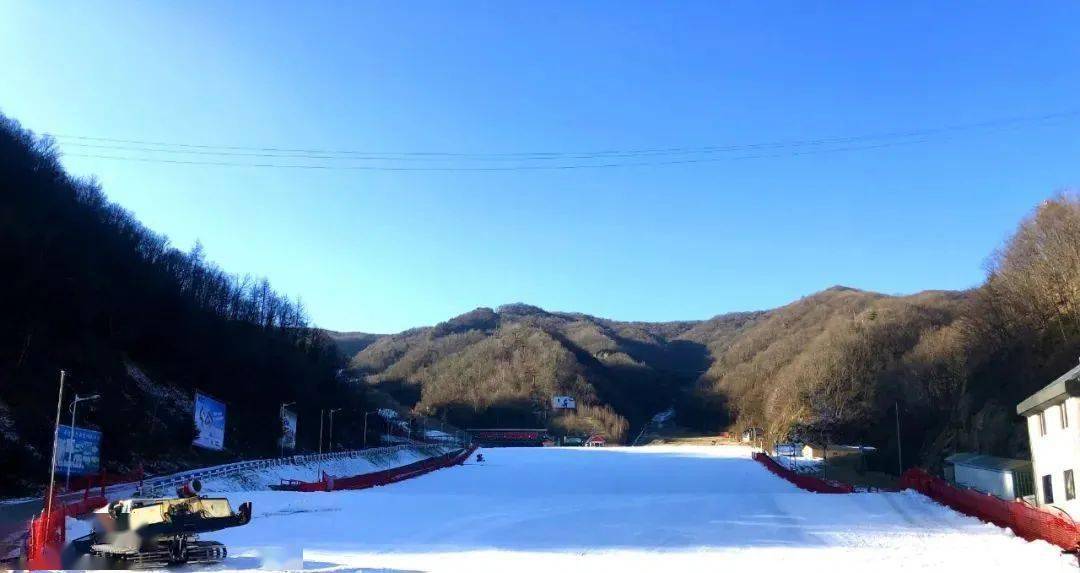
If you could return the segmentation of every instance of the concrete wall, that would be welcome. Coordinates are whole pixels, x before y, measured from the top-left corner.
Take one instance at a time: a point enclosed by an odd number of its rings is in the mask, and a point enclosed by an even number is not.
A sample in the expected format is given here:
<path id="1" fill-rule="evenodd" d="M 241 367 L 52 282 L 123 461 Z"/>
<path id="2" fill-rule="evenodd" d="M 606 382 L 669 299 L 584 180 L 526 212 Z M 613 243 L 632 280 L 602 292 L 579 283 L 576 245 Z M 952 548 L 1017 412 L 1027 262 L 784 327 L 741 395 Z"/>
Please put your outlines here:
<path id="1" fill-rule="evenodd" d="M 1080 399 L 1076 397 L 1069 397 L 1063 404 L 1067 413 L 1068 427 L 1062 428 L 1061 408 L 1057 405 L 1050 406 L 1043 411 L 1045 417 L 1046 435 L 1041 434 L 1038 413 L 1028 416 L 1027 422 L 1033 462 L 1033 471 L 1037 498 L 1039 505 L 1047 505 L 1043 488 L 1043 476 L 1047 475 L 1051 476 L 1054 501 L 1052 505 L 1064 510 L 1072 515 L 1080 515 L 1080 498 L 1066 500 L 1064 471 L 1070 469 L 1074 471 L 1074 482 L 1080 482 Z M 1075 484 L 1080 489 L 1080 483 Z"/>

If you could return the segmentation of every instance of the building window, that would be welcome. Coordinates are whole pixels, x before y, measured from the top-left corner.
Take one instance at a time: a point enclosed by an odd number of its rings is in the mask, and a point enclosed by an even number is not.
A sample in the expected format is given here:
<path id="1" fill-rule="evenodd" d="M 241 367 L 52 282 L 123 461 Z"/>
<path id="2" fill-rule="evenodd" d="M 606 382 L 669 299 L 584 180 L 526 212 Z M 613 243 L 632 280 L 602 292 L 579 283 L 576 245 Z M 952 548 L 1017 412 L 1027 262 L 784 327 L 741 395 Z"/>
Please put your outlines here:
<path id="1" fill-rule="evenodd" d="M 1065 496 L 1067 500 L 1072 500 L 1076 498 L 1075 490 L 1073 469 L 1069 469 L 1064 472 Z"/>
<path id="2" fill-rule="evenodd" d="M 1059 404 L 1060 412 L 1061 426 L 1063 429 L 1068 427 L 1069 423 L 1066 405 L 1065 403 Z"/>
<path id="3" fill-rule="evenodd" d="M 1043 411 L 1038 413 L 1038 422 L 1040 434 L 1041 436 L 1045 436 L 1047 432 L 1046 429 L 1045 411 Z"/>
<path id="4" fill-rule="evenodd" d="M 1050 504 L 1054 503 L 1053 491 L 1052 486 L 1052 475 L 1044 475 L 1042 478 L 1043 500 L 1045 504 Z"/>

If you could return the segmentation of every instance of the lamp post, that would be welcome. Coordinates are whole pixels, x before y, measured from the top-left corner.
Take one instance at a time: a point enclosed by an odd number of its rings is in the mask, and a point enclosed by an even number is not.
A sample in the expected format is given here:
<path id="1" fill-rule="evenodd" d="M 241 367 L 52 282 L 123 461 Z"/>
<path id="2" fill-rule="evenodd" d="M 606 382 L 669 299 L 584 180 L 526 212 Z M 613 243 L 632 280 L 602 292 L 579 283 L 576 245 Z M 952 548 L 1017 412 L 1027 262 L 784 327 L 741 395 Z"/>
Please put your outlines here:
<path id="1" fill-rule="evenodd" d="M 334 408 L 329 410 L 329 449 L 331 452 L 334 451 L 333 438 L 333 421 L 334 413 L 342 410 L 342 408 Z"/>
<path id="2" fill-rule="evenodd" d="M 100 398 L 100 394 L 96 394 L 86 397 L 80 397 L 77 393 L 70 407 L 71 411 L 71 424 L 69 428 L 68 453 L 66 468 L 65 490 L 70 490 L 70 483 L 71 465 L 73 461 L 74 432 L 77 406 L 80 401 L 91 401 Z"/>
<path id="3" fill-rule="evenodd" d="M 284 425 L 285 415 L 285 409 L 289 406 L 296 404 L 294 400 L 293 402 L 287 402 L 281 403 L 279 410 L 279 421 L 282 425 L 282 435 L 279 441 L 280 445 L 280 457 L 284 457 L 284 445 L 285 429 Z"/>

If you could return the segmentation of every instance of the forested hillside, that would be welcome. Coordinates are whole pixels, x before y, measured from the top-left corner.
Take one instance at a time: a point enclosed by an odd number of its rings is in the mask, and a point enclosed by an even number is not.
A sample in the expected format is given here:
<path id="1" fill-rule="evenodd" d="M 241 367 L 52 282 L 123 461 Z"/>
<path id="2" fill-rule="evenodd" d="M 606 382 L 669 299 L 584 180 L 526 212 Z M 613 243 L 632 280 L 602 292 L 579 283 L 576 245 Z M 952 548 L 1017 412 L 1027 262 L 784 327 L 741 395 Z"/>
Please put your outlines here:
<path id="1" fill-rule="evenodd" d="M 557 432 L 604 432 L 610 439 L 625 440 L 631 425 L 638 425 L 681 398 L 708 364 L 705 345 L 679 336 L 702 326 L 698 322 L 680 322 L 654 324 L 611 321 L 581 314 L 548 312 L 522 303 L 493 309 L 480 308 L 430 328 L 420 328 L 379 339 L 352 358 L 350 368 L 424 414 L 442 417 L 460 426 L 547 426 Z M 579 404 L 576 414 L 552 412 L 550 397 L 563 394 L 575 396 Z M 755 315 L 750 313 L 731 316 L 713 326 L 720 332 L 732 331 Z"/>
<path id="2" fill-rule="evenodd" d="M 0 457 L 0 493 L 23 492 L 47 480 L 59 369 L 68 371 L 64 421 L 72 394 L 101 394 L 101 399 L 80 405 L 79 425 L 101 430 L 103 464 L 111 472 L 126 472 L 142 462 L 150 471 L 277 452 L 278 405 L 284 401 L 299 401 L 301 447 L 311 447 L 317 440 L 317 424 L 305 424 L 304 419 L 317 420 L 321 406 L 362 405 L 360 395 L 336 382 L 339 360 L 334 347 L 321 332 L 308 327 L 302 305 L 275 292 L 265 280 L 231 276 L 206 261 L 200 246 L 186 252 L 171 246 L 166 238 L 147 229 L 122 208 L 108 202 L 96 182 L 75 179 L 65 174 L 49 141 L 37 139 L 10 120 L 0 118 L 0 266 L 5 280 L 0 281 Z M 227 402 L 226 452 L 214 453 L 193 449 L 192 396 L 196 389 Z"/>
<path id="3" fill-rule="evenodd" d="M 333 341 L 342 355 L 346 357 L 351 357 L 365 348 L 378 340 L 382 335 L 359 332 L 339 332 L 324 330 L 322 332 Z"/>
<path id="4" fill-rule="evenodd" d="M 895 470 L 897 411 L 901 422 L 905 465 L 936 465 L 952 451 L 975 451 L 1010 456 L 1026 456 L 1026 430 L 1014 411 L 1015 404 L 1075 364 L 1080 352 L 1080 201 L 1075 194 L 1062 194 L 1040 205 L 991 260 L 985 284 L 964 292 L 928 291 L 908 296 L 890 296 L 838 286 L 770 311 L 722 315 L 706 321 L 651 324 L 618 322 L 579 314 L 549 312 L 525 305 L 478 309 L 431 328 L 421 328 L 379 339 L 353 357 L 349 366 L 408 405 L 463 425 L 547 425 L 553 429 L 602 431 L 619 440 L 657 411 L 675 404 L 680 423 L 703 432 L 761 426 L 771 441 L 795 436 L 813 440 L 860 441 L 880 447 L 886 469 Z M 547 400 L 559 392 L 575 395 L 586 405 L 576 416 L 553 417 Z"/>
<path id="5" fill-rule="evenodd" d="M 841 288 L 831 289 L 769 312 L 732 340 L 709 347 L 712 364 L 699 383 L 700 394 L 724 400 L 738 427 L 762 426 L 770 439 L 782 439 L 793 433 L 815 439 L 865 441 L 883 447 L 890 466 L 896 458 L 895 417 L 899 407 L 905 465 L 938 465 L 943 456 L 954 451 L 975 451 L 1007 456 L 1026 457 L 1028 445 L 1025 426 L 1015 414 L 1015 404 L 1075 365 L 1080 353 L 1080 197 L 1065 193 L 1040 205 L 990 260 L 985 284 L 965 292 L 926 292 L 911 296 L 892 297 Z"/>

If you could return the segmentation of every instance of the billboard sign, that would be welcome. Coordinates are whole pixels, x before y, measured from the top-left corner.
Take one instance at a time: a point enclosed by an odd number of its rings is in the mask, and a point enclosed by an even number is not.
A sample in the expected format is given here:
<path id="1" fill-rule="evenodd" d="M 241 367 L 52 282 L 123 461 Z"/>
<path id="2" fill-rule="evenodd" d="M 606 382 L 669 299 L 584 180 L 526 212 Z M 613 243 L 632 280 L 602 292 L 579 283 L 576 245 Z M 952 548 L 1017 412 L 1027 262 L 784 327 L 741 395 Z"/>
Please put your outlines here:
<path id="1" fill-rule="evenodd" d="M 281 418 L 282 431 L 281 440 L 281 448 L 295 451 L 296 443 L 297 419 L 297 414 L 282 407 Z"/>
<path id="2" fill-rule="evenodd" d="M 224 403 L 196 392 L 194 406 L 194 423 L 197 435 L 193 441 L 193 445 L 209 449 L 222 450 L 224 446 L 226 407 Z"/>
<path id="3" fill-rule="evenodd" d="M 576 402 L 574 398 L 569 396 L 554 396 L 552 399 L 552 407 L 555 409 L 576 409 Z"/>
<path id="4" fill-rule="evenodd" d="M 58 429 L 56 470 L 61 473 L 76 475 L 93 474 L 99 472 L 100 462 L 100 452 L 101 432 L 84 428 L 61 425 Z"/>

